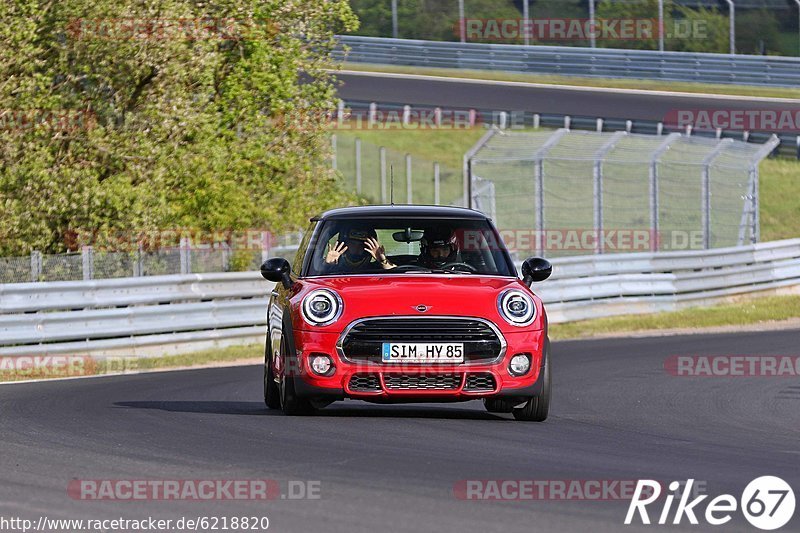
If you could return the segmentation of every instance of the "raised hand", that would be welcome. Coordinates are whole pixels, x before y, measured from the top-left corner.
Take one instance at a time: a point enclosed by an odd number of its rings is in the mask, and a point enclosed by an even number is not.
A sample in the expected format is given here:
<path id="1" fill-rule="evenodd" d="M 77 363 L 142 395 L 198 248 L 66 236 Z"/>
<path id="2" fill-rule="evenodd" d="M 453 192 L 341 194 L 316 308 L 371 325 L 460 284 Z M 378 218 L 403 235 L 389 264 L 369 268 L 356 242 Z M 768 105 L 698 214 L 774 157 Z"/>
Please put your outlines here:
<path id="1" fill-rule="evenodd" d="M 328 245 L 328 251 L 325 260 L 325 264 L 337 264 L 340 257 L 342 255 L 347 251 L 347 247 L 344 242 L 337 242 L 337 245 Z"/>
<path id="2" fill-rule="evenodd" d="M 376 239 L 372 238 L 368 238 L 365 243 L 365 247 L 368 253 L 377 261 L 382 263 L 386 261 L 385 248 Z"/>

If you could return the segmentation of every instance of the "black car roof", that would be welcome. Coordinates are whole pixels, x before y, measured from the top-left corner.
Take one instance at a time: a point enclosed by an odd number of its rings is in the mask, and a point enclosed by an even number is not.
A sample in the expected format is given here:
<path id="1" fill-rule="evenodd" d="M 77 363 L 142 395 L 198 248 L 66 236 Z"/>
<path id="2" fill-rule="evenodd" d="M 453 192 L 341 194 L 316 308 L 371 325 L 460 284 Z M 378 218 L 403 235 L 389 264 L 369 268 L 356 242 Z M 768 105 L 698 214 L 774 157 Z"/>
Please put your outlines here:
<path id="1" fill-rule="evenodd" d="M 344 218 L 396 217 L 420 217 L 443 218 L 472 219 L 487 220 L 488 216 L 478 211 L 462 207 L 442 206 L 408 205 L 372 205 L 368 206 L 345 207 L 329 210 L 311 219 L 313 221 Z"/>

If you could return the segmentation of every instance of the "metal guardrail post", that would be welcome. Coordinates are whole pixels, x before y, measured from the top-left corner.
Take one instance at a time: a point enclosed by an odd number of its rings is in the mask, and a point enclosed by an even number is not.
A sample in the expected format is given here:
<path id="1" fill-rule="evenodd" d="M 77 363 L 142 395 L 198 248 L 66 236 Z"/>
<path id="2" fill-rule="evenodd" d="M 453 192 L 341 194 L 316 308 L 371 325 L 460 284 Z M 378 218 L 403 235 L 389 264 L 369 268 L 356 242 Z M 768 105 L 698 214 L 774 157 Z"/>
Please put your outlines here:
<path id="1" fill-rule="evenodd" d="M 660 238 L 659 233 L 660 229 L 659 210 L 659 184 L 658 165 L 660 161 L 660 157 L 668 150 L 670 145 L 677 139 L 682 136 L 678 133 L 671 133 L 665 139 L 657 148 L 653 153 L 649 171 L 650 214 L 650 227 L 651 251 L 655 252 L 658 251 Z"/>
<path id="2" fill-rule="evenodd" d="M 412 174 L 412 158 L 411 154 L 406 154 L 405 159 L 406 178 L 407 184 L 407 205 L 413 205 Z"/>
<path id="3" fill-rule="evenodd" d="M 600 254 L 604 253 L 604 247 L 603 228 L 604 224 L 603 209 L 603 163 L 606 156 L 622 138 L 629 134 L 625 131 L 618 131 L 612 135 L 610 139 L 595 153 L 593 173 L 594 220 L 595 231 L 597 232 L 597 246 L 595 252 Z"/>
<path id="4" fill-rule="evenodd" d="M 531 34 L 529 23 L 530 18 L 529 11 L 529 4 L 530 0 L 523 0 L 523 27 L 524 29 L 523 42 L 525 46 L 530 46 L 530 32 Z M 800 0 L 796 1 L 800 2 Z"/>
<path id="5" fill-rule="evenodd" d="M 736 48 L 735 25 L 735 5 L 733 0 L 725 0 L 729 7 L 730 16 L 729 19 L 729 28 L 730 54 L 734 56 L 736 52 Z"/>
<path id="6" fill-rule="evenodd" d="M 800 0 L 794 0 L 798 7 L 798 23 L 800 29 Z M 800 34 L 799 32 L 799 36 L 800 38 Z M 800 158 L 800 154 L 799 157 L 797 158 Z M 799 31 L 800 33 L 800 30 Z"/>
<path id="7" fill-rule="evenodd" d="M 355 140 L 355 169 L 356 193 L 360 195 L 361 194 L 362 186 L 361 158 L 361 139 L 357 137 Z"/>
<path id="8" fill-rule="evenodd" d="M 440 205 L 440 167 L 438 162 L 434 162 L 433 166 L 434 176 L 434 205 Z"/>
<path id="9" fill-rule="evenodd" d="M 137 248 L 136 252 L 134 253 L 133 272 L 133 277 L 139 277 L 144 276 L 143 259 L 143 247 L 141 243 L 140 243 Z"/>
<path id="10" fill-rule="evenodd" d="M 381 194 L 381 202 L 386 205 L 387 202 L 387 193 L 386 170 L 386 149 L 382 145 L 379 149 L 380 180 Z"/>
<path id="11" fill-rule="evenodd" d="M 744 196 L 744 202 L 740 219 L 739 232 L 737 242 L 737 246 L 743 246 L 745 241 L 747 229 L 750 228 L 751 243 L 755 243 L 755 209 L 757 206 L 753 206 L 753 200 L 756 194 L 755 191 L 756 169 L 755 166 L 749 169 L 748 174 L 748 192 Z"/>
<path id="12" fill-rule="evenodd" d="M 459 28 L 460 42 L 466 42 L 466 37 L 465 33 L 466 29 L 465 13 L 464 4 L 464 0 L 458 0 L 459 20 Z"/>
<path id="13" fill-rule="evenodd" d="M 191 273 L 191 262 L 189 240 L 188 238 L 181 238 L 180 243 L 179 249 L 180 259 L 180 274 L 187 274 Z"/>
<path id="14" fill-rule="evenodd" d="M 544 159 L 552 147 L 556 145 L 570 130 L 564 129 L 559 129 L 539 148 L 533 157 L 536 187 L 536 199 L 535 226 L 537 234 L 536 245 L 535 245 L 537 255 L 543 256 L 545 251 L 544 235 L 545 227 L 544 182 Z"/>
<path id="15" fill-rule="evenodd" d="M 399 36 L 398 27 L 398 9 L 397 0 L 391 0 L 392 27 L 392 35 L 396 40 Z"/>
<path id="16" fill-rule="evenodd" d="M 472 159 L 477 152 L 485 146 L 494 135 L 498 133 L 498 129 L 493 127 L 488 130 L 468 152 L 464 155 L 462 171 L 464 200 L 464 207 L 472 208 Z"/>
<path id="17" fill-rule="evenodd" d="M 41 252 L 35 250 L 31 252 L 30 262 L 31 272 L 31 282 L 37 282 L 41 279 L 42 273 L 42 256 Z"/>
<path id="18" fill-rule="evenodd" d="M 702 198 L 702 207 L 701 216 L 702 220 L 703 242 L 704 249 L 709 249 L 711 242 L 711 195 L 710 172 L 710 167 L 716 157 L 729 145 L 733 143 L 733 139 L 722 139 L 704 159 L 702 163 L 702 190 L 701 194 Z"/>
<path id="19" fill-rule="evenodd" d="M 84 281 L 92 280 L 94 277 L 93 252 L 93 248 L 90 246 L 83 246 L 81 251 L 82 267 L 82 276 Z"/>

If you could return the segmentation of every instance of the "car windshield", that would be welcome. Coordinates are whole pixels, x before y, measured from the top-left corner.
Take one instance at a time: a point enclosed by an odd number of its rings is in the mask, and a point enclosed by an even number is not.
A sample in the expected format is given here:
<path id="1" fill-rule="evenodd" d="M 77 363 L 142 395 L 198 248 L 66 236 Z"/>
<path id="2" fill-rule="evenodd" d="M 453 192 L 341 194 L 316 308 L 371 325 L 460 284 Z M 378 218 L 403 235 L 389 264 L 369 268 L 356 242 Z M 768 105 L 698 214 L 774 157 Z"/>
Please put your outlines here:
<path id="1" fill-rule="evenodd" d="M 319 229 L 318 238 L 311 243 L 306 260 L 307 276 L 349 275 L 358 274 L 390 274 L 439 273 L 473 275 L 515 276 L 516 273 L 496 232 L 487 220 L 418 218 L 354 219 L 327 219 Z"/>

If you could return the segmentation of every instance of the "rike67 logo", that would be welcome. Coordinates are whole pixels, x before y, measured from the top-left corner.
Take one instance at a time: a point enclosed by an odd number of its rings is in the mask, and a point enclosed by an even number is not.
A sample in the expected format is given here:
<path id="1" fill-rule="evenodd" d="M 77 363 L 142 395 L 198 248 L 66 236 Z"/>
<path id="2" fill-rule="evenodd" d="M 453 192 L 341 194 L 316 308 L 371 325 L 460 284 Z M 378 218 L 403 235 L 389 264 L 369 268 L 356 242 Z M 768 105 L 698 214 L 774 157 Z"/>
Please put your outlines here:
<path id="1" fill-rule="evenodd" d="M 698 515 L 708 524 L 716 526 L 723 525 L 731 521 L 738 508 L 751 525 L 762 530 L 775 530 L 784 526 L 791 520 L 795 510 L 795 495 L 790 485 L 780 478 L 772 476 L 764 476 L 751 481 L 744 490 L 739 501 L 731 494 L 722 494 L 708 501 L 705 506 L 705 511 L 701 513 L 702 505 L 709 495 L 699 495 L 690 501 L 694 479 L 689 479 L 685 484 L 685 489 L 681 490 L 683 483 L 674 480 L 668 487 L 670 492 L 666 496 L 660 513 L 653 517 L 660 526 L 668 523 L 679 525 L 684 517 L 693 525 L 699 524 Z M 644 524 L 651 525 L 651 518 L 647 508 L 662 496 L 662 485 L 656 480 L 639 480 L 624 522 L 627 526 L 634 523 L 636 516 Z M 673 511 L 673 505 L 677 496 L 678 502 Z"/>

